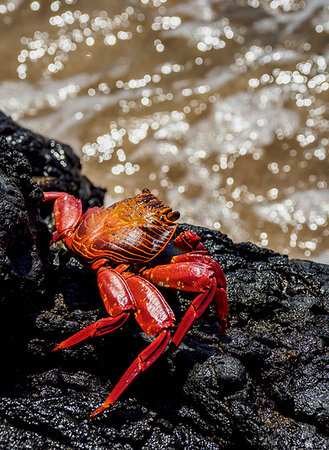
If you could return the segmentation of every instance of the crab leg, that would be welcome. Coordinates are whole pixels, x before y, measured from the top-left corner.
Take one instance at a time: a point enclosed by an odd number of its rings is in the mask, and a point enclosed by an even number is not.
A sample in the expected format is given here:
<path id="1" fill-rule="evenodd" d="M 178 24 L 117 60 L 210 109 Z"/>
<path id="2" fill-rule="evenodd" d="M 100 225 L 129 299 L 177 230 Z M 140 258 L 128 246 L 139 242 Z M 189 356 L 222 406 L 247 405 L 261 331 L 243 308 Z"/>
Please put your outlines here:
<path id="1" fill-rule="evenodd" d="M 171 259 L 171 263 L 186 262 L 191 262 L 202 263 L 208 265 L 213 271 L 217 281 L 217 287 L 216 292 L 214 296 L 214 301 L 215 307 L 220 319 L 219 330 L 220 334 L 224 336 L 227 325 L 227 317 L 229 312 L 228 308 L 228 304 L 226 290 L 226 281 L 224 273 L 219 264 L 215 261 L 204 251 L 194 251 L 192 252 L 183 254 L 175 256 Z"/>
<path id="2" fill-rule="evenodd" d="M 229 312 L 227 297 L 226 291 L 224 288 L 220 288 L 218 289 L 217 289 L 214 297 L 214 301 L 215 307 L 220 319 L 219 326 L 219 335 L 224 336 L 226 331 L 227 325 L 227 319 Z"/>
<path id="3" fill-rule="evenodd" d="M 141 275 L 143 277 L 160 287 L 169 288 L 191 292 L 203 292 L 208 288 L 210 280 L 215 274 L 210 265 L 200 262 L 187 261 L 185 262 L 176 262 L 158 266 L 148 269 L 142 270 Z"/>
<path id="4" fill-rule="evenodd" d="M 210 257 L 205 250 L 200 237 L 195 233 L 188 229 L 187 231 L 180 233 L 174 241 L 174 245 L 180 249 L 188 253 L 181 254 L 176 256 L 171 259 L 171 263 L 180 262 L 195 262 L 204 263 L 211 266 L 211 268 L 214 272 L 214 276 L 216 277 L 218 285 L 214 298 L 214 302 L 216 310 L 220 318 L 219 331 L 221 335 L 224 335 L 227 326 L 228 306 L 226 291 L 226 281 L 224 273 L 219 264 Z"/>
<path id="5" fill-rule="evenodd" d="M 123 313 L 118 316 L 114 318 L 110 317 L 101 319 L 98 321 L 90 325 L 73 335 L 69 338 L 57 345 L 52 351 L 56 351 L 61 349 L 70 347 L 88 338 L 99 336 L 106 334 L 120 327 L 129 317 L 129 313 Z"/>
<path id="6" fill-rule="evenodd" d="M 224 287 L 217 288 L 222 284 L 226 285 L 224 276 L 218 264 L 207 255 L 203 253 L 195 252 L 186 254 L 176 256 L 171 260 L 178 261 L 170 264 L 157 266 L 153 268 L 142 270 L 141 275 L 155 284 L 161 287 L 170 288 L 190 292 L 199 292 L 199 294 L 194 300 L 186 312 L 171 342 L 171 347 L 176 348 L 179 344 L 195 320 L 202 315 L 213 299 L 222 322 L 226 322 L 226 318 L 228 311 L 226 293 Z M 221 332 L 226 329 L 224 323 L 221 327 Z"/>
<path id="7" fill-rule="evenodd" d="M 129 367 L 126 371 L 102 406 L 95 410 L 90 416 L 91 419 L 101 413 L 112 405 L 139 374 L 147 369 L 163 352 L 167 346 L 170 339 L 170 331 L 166 329 L 161 332 L 161 334 L 143 351 L 142 351 Z"/>
<path id="8" fill-rule="evenodd" d="M 190 328 L 197 318 L 201 317 L 213 299 L 216 293 L 217 283 L 216 278 L 213 278 L 210 282 L 209 286 L 205 292 L 199 295 L 195 298 L 183 317 L 172 339 L 170 346 L 170 352 L 174 351 L 178 346 Z"/>
<path id="9" fill-rule="evenodd" d="M 99 290 L 105 306 L 110 316 L 100 320 L 90 325 L 78 332 L 55 347 L 53 351 L 72 346 L 79 343 L 85 339 L 103 335 L 113 331 L 119 327 L 128 319 L 130 310 L 135 309 L 135 302 L 132 294 L 123 276 L 118 273 L 114 270 L 108 267 L 102 267 L 98 269 L 97 276 Z"/>
<path id="10" fill-rule="evenodd" d="M 218 282 L 218 286 L 220 286 L 226 289 L 226 281 L 224 273 L 219 264 L 215 261 L 208 255 L 206 251 L 195 251 L 175 256 L 171 259 L 171 263 L 188 262 L 193 262 L 201 264 L 205 264 L 209 266 L 214 272 L 214 274 Z"/>
<path id="11" fill-rule="evenodd" d="M 135 314 L 135 318 L 143 330 L 149 335 L 158 335 L 155 339 L 146 349 L 142 351 L 125 372 L 106 400 L 103 405 L 96 410 L 91 414 L 90 418 L 94 417 L 112 405 L 138 375 L 147 369 L 152 363 L 156 361 L 166 348 L 170 340 L 170 330 L 173 326 L 174 320 L 174 314 L 162 295 L 153 285 L 142 278 L 137 276 L 131 276 L 125 280 L 134 296 L 137 307 Z"/>
<path id="12" fill-rule="evenodd" d="M 54 201 L 54 211 L 55 223 L 57 231 L 53 233 L 53 237 L 52 242 L 58 240 L 67 235 L 67 231 L 73 230 L 77 225 L 81 217 L 82 213 L 82 207 L 81 200 L 77 200 L 74 196 L 67 194 L 63 192 L 44 192 L 44 202 L 47 203 Z M 70 245 L 69 243 L 70 239 L 65 240 L 66 245 Z"/>

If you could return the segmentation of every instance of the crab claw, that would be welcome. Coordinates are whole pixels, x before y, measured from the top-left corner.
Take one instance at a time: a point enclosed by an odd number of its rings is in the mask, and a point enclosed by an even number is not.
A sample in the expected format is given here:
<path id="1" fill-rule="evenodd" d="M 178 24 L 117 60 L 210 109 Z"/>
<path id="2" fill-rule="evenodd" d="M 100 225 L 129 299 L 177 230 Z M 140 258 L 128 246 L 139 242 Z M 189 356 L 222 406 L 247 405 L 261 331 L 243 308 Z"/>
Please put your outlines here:
<path id="1" fill-rule="evenodd" d="M 176 239 L 174 240 L 174 244 L 179 248 L 184 251 L 189 252 L 195 250 L 206 250 L 201 242 L 201 238 L 195 233 L 190 230 L 187 230 L 187 231 L 180 233 Z"/>
<path id="2" fill-rule="evenodd" d="M 54 244 L 52 243 L 56 242 L 61 239 L 60 236 L 60 234 L 56 231 L 55 231 L 52 236 L 52 241 L 51 239 L 50 244 Z"/>

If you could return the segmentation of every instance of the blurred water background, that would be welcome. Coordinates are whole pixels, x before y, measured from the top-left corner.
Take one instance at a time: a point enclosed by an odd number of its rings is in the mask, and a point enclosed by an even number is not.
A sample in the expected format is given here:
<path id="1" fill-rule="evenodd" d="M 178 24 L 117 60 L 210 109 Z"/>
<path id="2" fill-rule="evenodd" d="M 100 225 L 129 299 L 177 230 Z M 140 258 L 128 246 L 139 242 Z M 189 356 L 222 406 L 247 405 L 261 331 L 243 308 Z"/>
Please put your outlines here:
<path id="1" fill-rule="evenodd" d="M 329 107 L 329 0 L 323 0 L 128 0 L 65 0 L 48 1 L 0 0 L 0 108 L 22 124 L 36 131 L 71 144 L 81 159 L 84 173 L 94 182 L 108 189 L 107 204 L 135 194 L 146 186 L 180 212 L 183 221 L 222 230 L 236 241 L 248 240 L 293 256 L 329 262 L 328 241 L 329 191 L 328 187 Z"/>

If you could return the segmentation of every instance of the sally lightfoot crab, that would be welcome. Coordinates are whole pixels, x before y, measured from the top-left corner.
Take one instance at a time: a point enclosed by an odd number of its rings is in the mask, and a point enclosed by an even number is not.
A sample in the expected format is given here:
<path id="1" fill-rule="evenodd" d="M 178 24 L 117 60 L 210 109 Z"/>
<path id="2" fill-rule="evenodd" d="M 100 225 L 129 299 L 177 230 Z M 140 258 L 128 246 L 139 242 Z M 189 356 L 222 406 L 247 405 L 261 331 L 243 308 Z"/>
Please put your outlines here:
<path id="1" fill-rule="evenodd" d="M 63 192 L 44 192 L 44 202 L 54 202 L 54 210 L 56 229 L 52 241 L 62 240 L 66 246 L 83 265 L 96 273 L 99 290 L 109 317 L 101 319 L 75 334 L 57 345 L 54 350 L 66 348 L 92 337 L 104 335 L 120 327 L 132 313 L 145 334 L 156 337 L 137 357 L 122 376 L 102 406 L 92 413 L 90 417 L 94 417 L 114 403 L 136 377 L 150 366 L 164 351 L 170 342 L 170 349 L 174 351 L 196 319 L 202 315 L 208 306 L 213 300 L 219 316 L 221 334 L 225 333 L 228 308 L 225 276 L 219 265 L 208 255 L 196 234 L 190 230 L 182 233 L 174 239 L 173 236 L 177 226 L 175 222 L 179 217 L 179 213 L 166 206 L 146 188 L 142 193 L 134 197 L 119 202 L 107 208 L 94 206 L 82 215 L 81 201 L 70 195 Z M 198 293 L 186 313 L 170 341 L 175 322 L 174 313 L 157 287 L 166 288 Z"/>

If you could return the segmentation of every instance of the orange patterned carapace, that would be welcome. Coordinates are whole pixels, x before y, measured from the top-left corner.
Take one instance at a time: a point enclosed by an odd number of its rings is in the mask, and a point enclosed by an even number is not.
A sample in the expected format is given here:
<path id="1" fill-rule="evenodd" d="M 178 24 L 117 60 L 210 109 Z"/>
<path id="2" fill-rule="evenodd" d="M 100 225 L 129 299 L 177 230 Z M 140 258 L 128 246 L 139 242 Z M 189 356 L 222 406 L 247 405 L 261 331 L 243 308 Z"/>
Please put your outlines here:
<path id="1" fill-rule="evenodd" d="M 178 213 L 173 213 L 171 208 L 167 207 L 147 190 L 139 195 L 119 202 L 105 209 L 98 208 L 83 216 L 73 236 L 72 245 L 72 251 L 76 252 L 82 259 L 93 261 L 98 258 L 107 258 L 111 261 L 118 263 L 124 263 L 147 262 L 156 257 L 164 248 L 175 232 L 177 225 L 171 218 L 178 218 Z"/>

